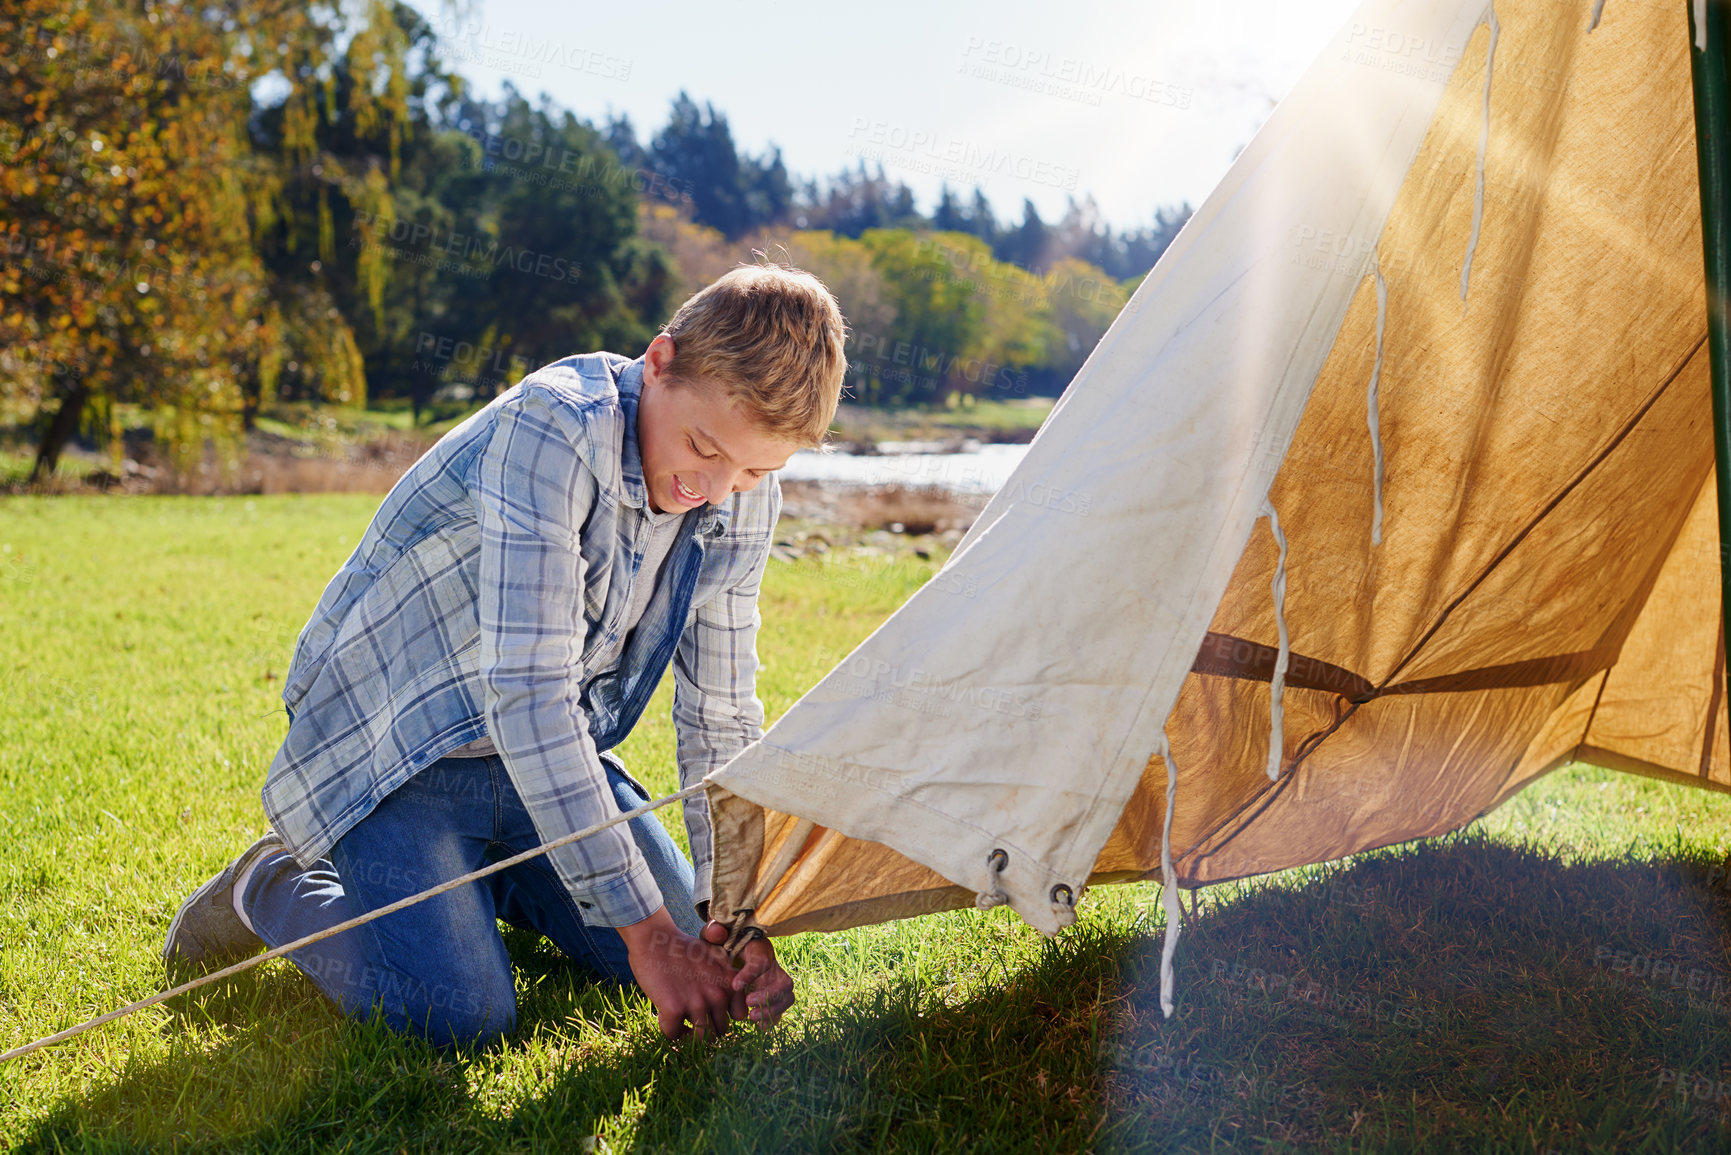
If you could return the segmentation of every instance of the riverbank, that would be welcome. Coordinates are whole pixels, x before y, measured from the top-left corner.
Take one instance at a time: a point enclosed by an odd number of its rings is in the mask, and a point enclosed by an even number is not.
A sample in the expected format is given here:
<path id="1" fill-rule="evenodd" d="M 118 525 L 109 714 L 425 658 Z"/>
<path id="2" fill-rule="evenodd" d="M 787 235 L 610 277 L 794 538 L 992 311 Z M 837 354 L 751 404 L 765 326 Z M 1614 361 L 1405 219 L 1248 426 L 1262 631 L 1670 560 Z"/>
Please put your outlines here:
<path id="1" fill-rule="evenodd" d="M 891 486 L 862 487 L 820 482 L 783 482 L 783 509 L 773 550 L 775 558 L 790 560 L 825 555 L 837 550 L 863 551 L 866 556 L 911 556 L 923 560 L 945 557 L 959 542 L 989 498 L 982 494 L 956 493 L 934 488 Z"/>

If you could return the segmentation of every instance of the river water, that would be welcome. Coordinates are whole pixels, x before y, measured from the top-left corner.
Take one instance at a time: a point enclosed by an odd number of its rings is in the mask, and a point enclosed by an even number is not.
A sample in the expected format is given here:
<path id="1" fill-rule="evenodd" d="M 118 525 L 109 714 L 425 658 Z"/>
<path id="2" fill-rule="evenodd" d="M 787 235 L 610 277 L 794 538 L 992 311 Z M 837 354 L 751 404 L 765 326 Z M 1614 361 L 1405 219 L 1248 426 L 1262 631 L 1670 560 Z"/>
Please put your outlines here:
<path id="1" fill-rule="evenodd" d="M 961 493 L 995 493 L 1006 481 L 1027 452 L 1028 445 L 984 445 L 975 451 L 945 453 L 895 452 L 864 456 L 835 452 L 802 451 L 795 453 L 778 475 L 784 481 L 816 481 L 857 485 L 923 487 L 937 487 Z"/>

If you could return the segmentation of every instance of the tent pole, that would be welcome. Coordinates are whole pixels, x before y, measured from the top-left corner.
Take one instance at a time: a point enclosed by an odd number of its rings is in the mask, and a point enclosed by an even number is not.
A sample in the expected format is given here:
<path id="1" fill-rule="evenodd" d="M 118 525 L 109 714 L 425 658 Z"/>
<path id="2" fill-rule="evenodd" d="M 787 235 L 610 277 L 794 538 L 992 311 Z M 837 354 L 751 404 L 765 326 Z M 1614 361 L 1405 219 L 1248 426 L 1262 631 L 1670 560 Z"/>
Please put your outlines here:
<path id="1" fill-rule="evenodd" d="M 1731 161 L 1731 73 L 1726 64 L 1726 0 L 1679 0 L 1689 6 L 1690 56 L 1693 85 L 1708 315 L 1708 346 L 1713 415 L 1722 585 L 1721 631 L 1725 631 L 1731 606 L 1731 308 Z M 1696 28 L 1696 20 L 1704 13 L 1704 28 Z M 1731 648 L 1724 648 L 1731 667 Z"/>

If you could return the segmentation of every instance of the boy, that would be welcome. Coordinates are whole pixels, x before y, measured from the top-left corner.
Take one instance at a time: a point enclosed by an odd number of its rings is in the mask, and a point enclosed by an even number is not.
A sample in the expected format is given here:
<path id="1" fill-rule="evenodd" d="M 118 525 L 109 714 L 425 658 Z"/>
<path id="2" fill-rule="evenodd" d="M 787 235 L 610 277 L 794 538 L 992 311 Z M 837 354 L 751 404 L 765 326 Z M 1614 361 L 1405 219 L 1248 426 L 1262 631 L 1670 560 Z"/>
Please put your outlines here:
<path id="1" fill-rule="evenodd" d="M 291 724 L 262 789 L 270 830 L 184 903 L 167 933 L 165 962 L 210 967 L 294 940 L 640 805 L 649 797 L 608 751 L 627 735 L 671 662 L 681 784 L 692 785 L 761 734 L 763 710 L 755 695 L 757 597 L 781 501 L 774 473 L 796 449 L 820 444 L 834 414 L 845 369 L 845 324 L 831 294 L 811 275 L 773 265 L 737 268 L 688 300 L 637 361 L 606 353 L 570 357 L 538 370 L 447 434 L 394 486 L 301 633 L 283 691 Z M 666 1036 L 724 1033 L 733 1018 L 772 1024 L 793 1002 L 792 983 L 765 939 L 748 943 L 738 972 L 720 948 L 726 928 L 702 921 L 709 897 L 711 841 L 707 807 L 700 794 L 684 804 L 695 868 L 649 814 L 290 954 L 298 967 L 348 1015 L 372 1014 L 441 1045 L 483 1042 L 515 1028 L 512 972 L 496 919 L 539 932 L 591 970 L 645 990 Z"/>

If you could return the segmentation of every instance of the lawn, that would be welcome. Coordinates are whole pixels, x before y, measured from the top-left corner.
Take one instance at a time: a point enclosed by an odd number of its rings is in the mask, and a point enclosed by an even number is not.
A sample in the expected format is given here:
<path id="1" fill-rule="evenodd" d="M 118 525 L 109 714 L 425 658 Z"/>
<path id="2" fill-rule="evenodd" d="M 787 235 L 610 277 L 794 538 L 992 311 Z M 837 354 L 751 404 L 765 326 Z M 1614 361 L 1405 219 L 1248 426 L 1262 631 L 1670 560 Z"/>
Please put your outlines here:
<path id="1" fill-rule="evenodd" d="M 1206 892 L 1178 950 L 1178 1015 L 1158 1015 L 1159 889 L 1148 884 L 1091 891 L 1076 928 L 1049 942 L 1005 911 L 961 912 L 780 944 L 801 1001 L 776 1032 L 742 1031 L 717 1044 L 665 1043 L 643 998 L 592 983 L 541 941 L 513 930 L 521 1029 L 496 1051 L 454 1057 L 340 1018 L 282 961 L 0 1067 L 0 1150 L 516 1151 L 520 1150 L 1713 1151 L 1731 1142 L 1731 799 L 1580 766 L 1558 773 L 1459 835 Z M 10 852 L 0 864 L 0 1050 L 161 989 L 161 937 L 179 901 L 263 827 L 257 789 L 284 727 L 278 696 L 296 632 L 378 501 L 370 497 L 253 498 L 0 498 L 0 820 Z M 776 715 L 931 574 L 936 562 L 833 552 L 825 561 L 776 562 L 765 587 L 762 696 Z M 675 785 L 670 727 L 660 706 L 622 753 L 653 789 Z"/>
<path id="2" fill-rule="evenodd" d="M 1055 398 L 1028 398 L 1016 400 L 979 399 L 952 406 L 908 406 L 896 408 L 873 408 L 843 403 L 831 428 L 841 441 L 866 442 L 922 440 L 943 441 L 971 437 L 987 441 L 1029 441 L 1051 411 Z"/>

